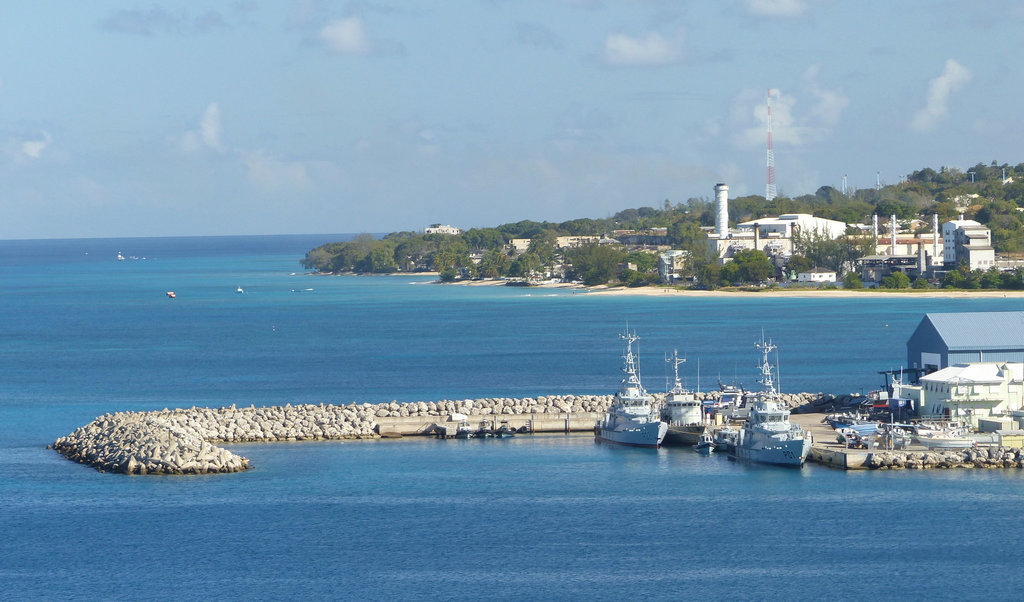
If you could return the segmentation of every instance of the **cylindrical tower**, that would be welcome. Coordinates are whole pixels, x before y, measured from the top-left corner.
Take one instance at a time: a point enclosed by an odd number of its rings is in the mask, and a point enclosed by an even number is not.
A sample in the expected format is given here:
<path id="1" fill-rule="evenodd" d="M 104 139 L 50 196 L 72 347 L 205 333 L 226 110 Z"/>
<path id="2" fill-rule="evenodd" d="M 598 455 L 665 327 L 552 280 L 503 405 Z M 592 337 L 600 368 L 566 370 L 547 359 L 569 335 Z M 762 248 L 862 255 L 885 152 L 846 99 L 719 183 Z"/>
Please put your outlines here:
<path id="1" fill-rule="evenodd" d="M 891 238 L 891 255 L 894 256 L 897 254 L 897 222 L 896 215 L 892 213 L 891 218 L 890 226 Z"/>
<path id="2" fill-rule="evenodd" d="M 728 221 L 728 186 L 723 183 L 719 183 L 714 186 L 717 210 L 716 217 L 716 232 L 719 238 L 726 238 L 729 230 Z"/>

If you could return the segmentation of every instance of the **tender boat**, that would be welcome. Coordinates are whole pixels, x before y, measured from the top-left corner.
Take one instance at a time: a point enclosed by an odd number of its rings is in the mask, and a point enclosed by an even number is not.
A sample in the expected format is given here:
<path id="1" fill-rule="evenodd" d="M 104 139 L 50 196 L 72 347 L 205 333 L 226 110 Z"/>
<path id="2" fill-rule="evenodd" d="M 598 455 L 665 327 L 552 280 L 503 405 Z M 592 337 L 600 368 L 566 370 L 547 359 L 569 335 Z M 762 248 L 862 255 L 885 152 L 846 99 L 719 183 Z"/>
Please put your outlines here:
<path id="1" fill-rule="evenodd" d="M 714 439 L 709 433 L 705 432 L 701 436 L 700 440 L 695 447 L 697 452 L 703 455 L 711 455 L 715 450 L 716 445 Z"/>
<path id="2" fill-rule="evenodd" d="M 502 420 L 499 427 L 494 432 L 494 437 L 499 438 L 507 438 L 515 436 L 516 431 L 510 427 L 507 420 Z"/>
<path id="3" fill-rule="evenodd" d="M 762 334 L 762 340 L 754 346 L 762 352 L 761 376 L 760 381 L 764 388 L 750 408 L 749 417 L 740 431 L 734 454 L 736 458 L 759 463 L 798 467 L 802 467 L 810 451 L 811 437 L 798 426 L 789 422 L 790 411 L 778 400 L 778 394 L 775 390 L 771 365 L 768 360 L 770 352 L 778 349 L 770 342 L 765 342 Z"/>
<path id="4" fill-rule="evenodd" d="M 685 358 L 679 358 L 677 350 L 673 350 L 673 356 L 665 361 L 673 364 L 674 374 L 674 386 L 667 394 L 661 412 L 661 420 L 669 425 L 664 440 L 664 445 L 696 445 L 705 430 L 705 417 L 701 402 L 697 400 L 693 392 L 683 388 L 679 377 L 678 366 L 686 362 Z"/>
<path id="5" fill-rule="evenodd" d="M 634 334 L 627 331 L 622 337 L 626 342 L 626 349 L 624 355 L 623 377 L 618 391 L 604 417 L 595 426 L 595 436 L 598 441 L 641 447 L 656 448 L 660 446 L 667 432 L 668 425 L 660 420 L 658 412 L 653 408 L 653 400 L 643 387 L 638 372 L 636 358 L 632 351 L 632 344 L 639 338 Z"/>
<path id="6" fill-rule="evenodd" d="M 491 426 L 491 423 L 487 420 L 482 420 L 478 428 L 475 433 L 475 437 L 480 438 L 485 438 L 494 437 L 495 433 Z"/>
<path id="7" fill-rule="evenodd" d="M 469 421 L 461 421 L 457 426 L 455 438 L 460 439 L 469 439 L 475 437 L 475 431 L 470 426 Z"/>
<path id="8" fill-rule="evenodd" d="M 739 438 L 739 431 L 731 427 L 726 426 L 716 432 L 713 440 L 716 451 L 724 451 L 729 453 L 733 453 L 737 442 Z"/>

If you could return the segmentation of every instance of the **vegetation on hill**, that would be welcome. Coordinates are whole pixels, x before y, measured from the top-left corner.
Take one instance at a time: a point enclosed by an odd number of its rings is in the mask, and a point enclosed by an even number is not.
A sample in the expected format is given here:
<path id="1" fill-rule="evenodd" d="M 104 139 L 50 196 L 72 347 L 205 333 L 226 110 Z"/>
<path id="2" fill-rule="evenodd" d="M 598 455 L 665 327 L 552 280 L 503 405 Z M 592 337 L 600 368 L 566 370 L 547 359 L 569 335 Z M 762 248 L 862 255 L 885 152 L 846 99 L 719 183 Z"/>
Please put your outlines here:
<path id="1" fill-rule="evenodd" d="M 350 241 L 325 244 L 309 251 L 301 262 L 305 268 L 325 273 L 377 273 L 437 271 L 443 280 L 507 277 L 516 278 L 560 276 L 593 285 L 618 280 L 636 287 L 656 280 L 656 258 L 652 253 L 592 242 L 576 248 L 557 249 L 556 236 L 614 236 L 617 230 L 645 231 L 665 227 L 668 245 L 689 252 L 686 273 L 699 287 L 762 281 L 772 276 L 771 266 L 760 251 L 748 253 L 722 268 L 708 250 L 704 228 L 715 225 L 714 200 L 702 197 L 675 204 L 666 199 L 660 206 L 625 209 L 608 218 L 580 218 L 558 223 L 525 220 L 489 228 L 474 228 L 457 235 L 396 232 L 379 239 L 364 234 Z M 996 252 L 1007 256 L 1024 252 L 1024 163 L 1013 166 L 991 162 L 962 170 L 954 168 L 924 168 L 908 175 L 896 184 L 844 193 L 830 186 L 821 186 L 814 194 L 765 200 L 764 196 L 752 195 L 729 199 L 729 219 L 733 223 L 790 213 L 805 213 L 849 223 L 869 224 L 872 213 L 886 218 L 894 213 L 905 227 L 917 218 L 923 221 L 916 231 L 931 231 L 931 216 L 937 213 L 940 223 L 963 216 L 989 226 Z M 820 266 L 843 273 L 842 265 L 871 251 L 864 238 L 849 237 L 835 242 L 810 232 L 795 241 L 794 268 Z M 961 280 L 951 274 L 943 285 L 985 287 L 1001 277 L 960 271 Z M 511 239 L 530 239 L 529 248 L 520 254 L 509 250 Z M 911 286 L 901 280 L 886 283 L 896 287 Z M 1006 288 L 1014 278 L 1005 275 L 1000 282 Z"/>

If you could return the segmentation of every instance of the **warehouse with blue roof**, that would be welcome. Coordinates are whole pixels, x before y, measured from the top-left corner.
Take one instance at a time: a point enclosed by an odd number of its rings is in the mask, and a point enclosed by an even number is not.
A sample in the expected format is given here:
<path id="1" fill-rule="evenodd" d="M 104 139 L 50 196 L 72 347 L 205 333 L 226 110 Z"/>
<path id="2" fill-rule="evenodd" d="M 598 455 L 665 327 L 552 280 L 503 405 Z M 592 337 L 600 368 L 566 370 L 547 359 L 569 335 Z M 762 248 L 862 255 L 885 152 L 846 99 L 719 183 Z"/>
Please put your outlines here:
<path id="1" fill-rule="evenodd" d="M 1024 311 L 1010 312 L 927 313 L 907 342 L 907 359 L 909 367 L 925 373 L 933 372 L 953 365 L 983 362 L 1024 362 Z"/>

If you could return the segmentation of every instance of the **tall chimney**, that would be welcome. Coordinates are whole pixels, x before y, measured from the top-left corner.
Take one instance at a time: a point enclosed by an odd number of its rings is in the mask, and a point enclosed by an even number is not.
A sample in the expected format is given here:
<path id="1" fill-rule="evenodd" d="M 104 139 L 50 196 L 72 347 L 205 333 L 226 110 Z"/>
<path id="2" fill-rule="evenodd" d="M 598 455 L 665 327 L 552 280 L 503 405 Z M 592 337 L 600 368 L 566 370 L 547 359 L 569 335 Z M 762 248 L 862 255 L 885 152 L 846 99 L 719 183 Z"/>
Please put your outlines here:
<path id="1" fill-rule="evenodd" d="M 933 264 L 940 255 L 939 250 L 939 241 L 938 218 L 937 214 L 933 214 Z"/>
<path id="2" fill-rule="evenodd" d="M 891 250 L 891 255 L 893 256 L 897 255 L 896 249 L 897 241 L 897 224 L 896 215 L 892 213 L 891 218 Z"/>
<path id="3" fill-rule="evenodd" d="M 729 229 L 728 222 L 728 186 L 723 183 L 717 183 L 714 188 L 715 193 L 717 210 L 716 219 L 716 233 L 720 239 L 727 238 Z"/>

